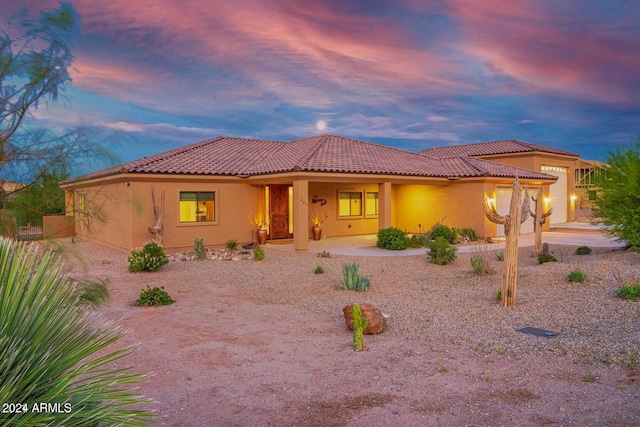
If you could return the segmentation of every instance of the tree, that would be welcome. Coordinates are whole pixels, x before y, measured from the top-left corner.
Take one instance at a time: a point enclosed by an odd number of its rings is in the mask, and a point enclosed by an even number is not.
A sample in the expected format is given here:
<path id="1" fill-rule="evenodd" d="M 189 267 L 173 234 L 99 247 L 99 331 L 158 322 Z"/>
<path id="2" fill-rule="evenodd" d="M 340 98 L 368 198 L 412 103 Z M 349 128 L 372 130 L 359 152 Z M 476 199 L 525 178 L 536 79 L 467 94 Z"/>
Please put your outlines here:
<path id="1" fill-rule="evenodd" d="M 28 217 L 34 215 L 38 215 L 65 214 L 65 196 L 64 191 L 59 187 L 59 182 L 65 179 L 69 178 L 69 174 L 62 170 L 51 170 L 53 171 L 43 173 L 33 185 L 27 187 L 17 192 L 11 199 L 10 205 L 18 218 Z"/>
<path id="2" fill-rule="evenodd" d="M 633 147 L 616 149 L 609 154 L 601 173 L 597 174 L 598 178 L 596 183 L 598 190 L 595 202 L 594 214 L 603 219 L 604 224 L 610 227 L 608 231 L 620 241 L 625 243 L 636 250 L 640 250 L 640 139 Z"/>
<path id="3" fill-rule="evenodd" d="M 103 158 L 109 154 L 98 144 L 91 141 L 88 129 L 80 127 L 61 130 L 41 127 L 33 113 L 43 105 L 49 105 L 64 97 L 63 93 L 66 86 L 72 80 L 68 71 L 74 58 L 72 54 L 73 43 L 79 34 L 79 17 L 72 5 L 62 2 L 57 10 L 42 12 L 38 18 L 28 18 L 26 10 L 10 20 L 0 34 L 0 183 L 15 182 L 22 184 L 14 189 L 7 191 L 4 185 L 0 191 L 0 207 L 10 207 L 12 193 L 31 187 L 57 171 L 70 169 L 91 159 Z"/>

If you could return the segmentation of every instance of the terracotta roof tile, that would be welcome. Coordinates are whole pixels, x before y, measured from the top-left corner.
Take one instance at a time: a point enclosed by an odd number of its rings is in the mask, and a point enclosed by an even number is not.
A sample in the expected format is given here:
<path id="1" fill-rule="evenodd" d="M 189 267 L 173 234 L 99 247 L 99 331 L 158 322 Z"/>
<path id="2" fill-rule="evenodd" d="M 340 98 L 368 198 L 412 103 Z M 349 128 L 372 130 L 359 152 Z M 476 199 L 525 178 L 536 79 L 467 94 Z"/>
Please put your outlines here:
<path id="1" fill-rule="evenodd" d="M 504 140 L 498 141 L 459 145 L 433 148 L 422 151 L 419 153 L 432 157 L 441 158 L 463 156 L 477 156 L 503 154 L 530 152 L 535 152 L 535 151 L 547 153 L 579 157 L 579 154 L 527 142 L 516 140 Z"/>
<path id="2" fill-rule="evenodd" d="M 492 176 L 497 177 L 516 177 L 547 180 L 556 179 L 552 176 L 469 157 L 439 157 L 417 153 L 386 146 L 338 136 L 327 134 L 286 142 L 228 137 L 219 137 L 136 160 L 122 165 L 100 171 L 63 182 L 69 183 L 123 173 L 133 173 L 248 176 L 293 171 L 381 174 L 428 177 L 447 177 L 451 178 Z"/>

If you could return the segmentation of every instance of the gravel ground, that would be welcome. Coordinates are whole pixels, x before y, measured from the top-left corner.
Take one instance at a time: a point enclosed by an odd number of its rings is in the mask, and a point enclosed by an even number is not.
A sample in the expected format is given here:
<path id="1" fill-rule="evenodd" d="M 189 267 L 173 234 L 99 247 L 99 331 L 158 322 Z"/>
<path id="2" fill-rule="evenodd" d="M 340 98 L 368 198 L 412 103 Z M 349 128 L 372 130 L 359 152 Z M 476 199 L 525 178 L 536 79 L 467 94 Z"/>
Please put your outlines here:
<path id="1" fill-rule="evenodd" d="M 142 343 L 132 360 L 142 372 L 160 372 L 141 390 L 158 401 L 163 425 L 470 425 L 640 425 L 638 370 L 640 359 L 640 304 L 616 298 L 620 278 L 640 277 L 640 254 L 607 248 L 595 248 L 591 255 L 575 256 L 575 246 L 551 246 L 559 262 L 539 265 L 531 247 L 520 249 L 516 308 L 502 308 L 493 297 L 501 285 L 501 263 L 492 252 L 488 254 L 494 273 L 476 276 L 470 265 L 470 253 L 460 253 L 452 265 L 431 265 L 425 256 L 379 257 L 334 256 L 320 259 L 315 253 L 289 253 L 270 246 L 263 261 L 173 261 L 156 273 L 128 273 L 125 254 L 82 241 L 69 246 L 86 258 L 87 271 L 76 265 L 73 273 L 108 279 L 113 301 L 99 311 L 129 329 L 123 344 Z M 352 365 L 351 337 L 342 317 L 342 307 L 354 302 L 374 304 L 388 316 L 388 331 L 376 336 L 365 336 L 365 353 Z M 347 292 L 340 287 L 342 264 L 356 261 L 372 283 L 368 293 Z M 177 303 L 156 310 L 133 307 L 142 286 L 164 286 Z M 537 337 L 515 331 L 528 325 L 555 332 L 553 338 Z M 578 285 L 566 281 L 567 275 L 576 268 L 586 273 L 588 280 Z M 354 379 L 367 388 L 366 394 L 353 391 Z M 317 264 L 323 266 L 324 274 L 313 274 Z M 373 380 L 385 377 L 384 385 Z"/>

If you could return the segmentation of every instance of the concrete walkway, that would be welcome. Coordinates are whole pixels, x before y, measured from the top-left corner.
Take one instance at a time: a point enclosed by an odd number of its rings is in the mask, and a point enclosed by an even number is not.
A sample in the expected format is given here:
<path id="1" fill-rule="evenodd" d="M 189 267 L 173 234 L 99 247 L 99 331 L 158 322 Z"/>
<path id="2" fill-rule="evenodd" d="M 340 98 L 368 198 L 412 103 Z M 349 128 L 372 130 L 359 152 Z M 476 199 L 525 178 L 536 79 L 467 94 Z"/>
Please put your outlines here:
<path id="1" fill-rule="evenodd" d="M 309 241 L 308 251 L 312 253 L 326 251 L 332 254 L 339 255 L 368 256 L 403 256 L 422 255 L 426 253 L 426 248 L 409 249 L 398 251 L 383 250 L 376 247 L 377 236 L 375 234 L 367 235 L 339 237 L 324 237 L 319 241 Z M 618 247 L 625 246 L 602 233 L 602 225 L 592 225 L 588 223 L 565 223 L 563 224 L 554 224 L 549 232 L 543 232 L 542 241 L 551 245 L 565 245 L 599 247 Z M 267 247 L 279 250 L 294 252 L 293 243 L 267 243 Z M 519 236 L 519 247 L 534 246 L 534 233 Z M 493 238 L 494 243 L 486 245 L 489 250 L 499 250 L 504 249 L 504 238 Z M 455 245 L 461 253 L 470 252 L 473 246 Z"/>

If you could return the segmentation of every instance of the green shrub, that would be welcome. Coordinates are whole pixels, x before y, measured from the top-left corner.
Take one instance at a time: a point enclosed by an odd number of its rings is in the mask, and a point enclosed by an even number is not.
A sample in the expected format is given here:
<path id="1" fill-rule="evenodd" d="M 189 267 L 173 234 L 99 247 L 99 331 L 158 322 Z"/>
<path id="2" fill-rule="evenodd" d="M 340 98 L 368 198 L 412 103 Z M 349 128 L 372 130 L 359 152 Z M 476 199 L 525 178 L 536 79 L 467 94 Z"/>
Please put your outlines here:
<path id="1" fill-rule="evenodd" d="M 466 228 L 461 228 L 463 229 L 457 228 L 453 228 L 454 232 L 459 235 L 464 236 L 470 241 L 477 241 L 478 239 L 477 233 L 472 228 L 468 227 Z"/>
<path id="2" fill-rule="evenodd" d="M 590 247 L 586 246 L 581 246 L 576 249 L 576 254 L 579 255 L 585 255 L 590 254 L 592 253 L 592 249 Z"/>
<path id="3" fill-rule="evenodd" d="M 145 244 L 142 249 L 132 250 L 131 254 L 128 258 L 129 267 L 129 271 L 134 272 L 146 271 L 153 272 L 169 262 L 163 247 L 159 245 L 154 241 L 150 241 Z"/>
<path id="4" fill-rule="evenodd" d="M 504 261 L 504 252 L 502 251 L 496 251 L 495 255 L 496 255 L 497 260 L 502 261 Z"/>
<path id="5" fill-rule="evenodd" d="M 237 240 L 233 239 L 229 239 L 225 244 L 226 248 L 231 251 L 233 251 L 237 249 L 238 245 Z"/>
<path id="6" fill-rule="evenodd" d="M 624 299 L 635 301 L 637 302 L 640 298 L 640 281 L 635 277 L 637 276 L 632 276 L 630 280 L 625 282 L 620 281 L 621 285 L 617 293 L 617 297 Z"/>
<path id="7" fill-rule="evenodd" d="M 470 262 L 475 273 L 479 275 L 492 273 L 493 269 L 489 257 L 489 253 L 486 246 L 477 246 L 472 248 L 472 253 L 470 257 Z"/>
<path id="8" fill-rule="evenodd" d="M 260 261 L 264 259 L 265 257 L 265 252 L 263 248 L 259 246 L 257 246 L 254 248 L 253 255 L 254 259 L 258 261 Z"/>
<path id="9" fill-rule="evenodd" d="M 201 260 L 206 258 L 206 250 L 204 244 L 204 239 L 200 238 L 196 238 L 194 241 L 194 252 L 198 259 Z"/>
<path id="10" fill-rule="evenodd" d="M 46 251 L 41 257 L 34 251 L 26 249 L 25 245 L 6 238 L 0 238 L 0 390 L 0 402 L 28 405 L 28 412 L 0 413 L 0 426 L 15 426 L 150 425 L 154 417 L 151 413 L 134 408 L 149 401 L 131 391 L 145 376 L 128 374 L 125 358 L 133 352 L 131 347 L 122 348 L 119 341 L 123 336 L 114 325 L 100 321 L 85 311 L 86 305 L 78 298 L 75 284 L 62 271 L 62 264 L 52 251 Z M 33 405 L 41 402 L 53 404 L 57 402 L 64 408 L 71 404 L 71 411 L 32 411 Z"/>
<path id="11" fill-rule="evenodd" d="M 431 229 L 428 234 L 429 234 L 430 240 L 435 240 L 439 237 L 443 237 L 446 240 L 451 244 L 455 243 L 457 237 L 457 233 L 451 228 L 445 225 L 440 223 L 435 223 Z"/>
<path id="12" fill-rule="evenodd" d="M 456 259 L 456 248 L 452 247 L 448 241 L 443 237 L 439 236 L 429 244 L 429 250 L 427 254 L 431 262 L 441 265 L 448 264 L 452 262 Z"/>
<path id="13" fill-rule="evenodd" d="M 368 290 L 370 286 L 370 282 L 368 278 L 360 276 L 358 270 L 358 266 L 355 262 L 352 264 L 342 264 L 343 274 L 342 285 L 344 289 L 349 290 L 354 290 L 358 292 L 363 292 Z"/>
<path id="14" fill-rule="evenodd" d="M 557 259 L 551 254 L 547 252 L 543 252 L 539 254 L 538 255 L 538 260 L 539 264 L 541 264 L 549 262 L 557 262 Z"/>
<path id="15" fill-rule="evenodd" d="M 377 247 L 384 249 L 391 250 L 403 250 L 407 248 L 409 243 L 405 232 L 397 228 L 393 227 L 388 227 L 390 228 L 380 229 L 377 235 Z"/>
<path id="16" fill-rule="evenodd" d="M 493 295 L 495 300 L 499 302 L 502 300 L 502 292 L 501 290 L 497 290 Z"/>
<path id="17" fill-rule="evenodd" d="M 175 302 L 164 289 L 164 286 L 160 288 L 157 287 L 151 288 L 147 285 L 146 289 L 142 289 L 139 299 L 135 302 L 137 306 L 160 306 L 173 304 Z"/>
<path id="18" fill-rule="evenodd" d="M 586 276 L 585 273 L 578 269 L 577 269 L 573 271 L 566 277 L 568 281 L 576 283 L 580 283 L 586 280 Z"/>
<path id="19" fill-rule="evenodd" d="M 317 263 L 315 270 L 314 269 L 314 274 L 322 274 L 324 273 L 324 269 L 322 265 L 318 264 Z"/>
<path id="20" fill-rule="evenodd" d="M 412 235 L 408 240 L 408 247 L 411 248 L 419 248 L 423 246 L 420 241 L 418 235 Z"/>

